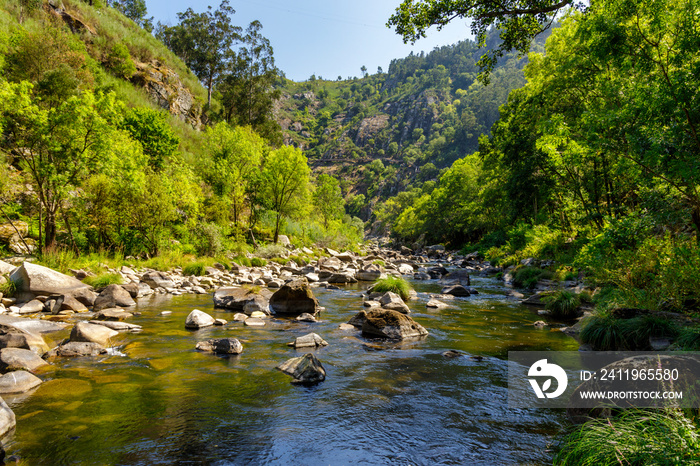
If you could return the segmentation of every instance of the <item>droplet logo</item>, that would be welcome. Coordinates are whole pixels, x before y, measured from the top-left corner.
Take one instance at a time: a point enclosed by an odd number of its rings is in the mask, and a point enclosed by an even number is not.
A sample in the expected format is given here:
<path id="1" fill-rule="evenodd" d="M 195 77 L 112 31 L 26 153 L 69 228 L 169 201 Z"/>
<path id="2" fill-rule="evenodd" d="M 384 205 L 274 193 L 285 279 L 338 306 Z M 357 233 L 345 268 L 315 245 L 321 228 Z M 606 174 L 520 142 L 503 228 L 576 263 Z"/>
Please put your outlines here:
<path id="1" fill-rule="evenodd" d="M 535 362 L 530 368 L 528 374 L 529 377 L 548 377 L 543 382 L 541 387 L 536 379 L 528 379 L 537 397 L 541 399 L 548 398 L 556 398 L 563 394 L 567 387 L 568 383 L 568 379 L 565 371 L 559 365 L 548 363 L 546 359 L 542 359 Z M 557 385 L 556 391 L 548 392 L 552 384 L 552 378 L 556 379 Z"/>

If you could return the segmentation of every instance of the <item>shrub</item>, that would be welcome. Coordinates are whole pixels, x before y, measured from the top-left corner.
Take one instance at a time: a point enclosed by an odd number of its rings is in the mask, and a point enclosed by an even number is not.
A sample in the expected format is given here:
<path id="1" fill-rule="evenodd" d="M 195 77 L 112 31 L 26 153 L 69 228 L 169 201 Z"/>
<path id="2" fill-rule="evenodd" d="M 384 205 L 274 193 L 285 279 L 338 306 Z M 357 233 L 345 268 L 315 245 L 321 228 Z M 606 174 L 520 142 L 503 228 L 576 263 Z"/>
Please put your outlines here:
<path id="1" fill-rule="evenodd" d="M 586 344 L 590 344 L 594 350 L 605 351 L 628 349 L 627 341 L 625 337 L 623 325 L 620 320 L 608 314 L 600 314 L 589 317 L 583 324 L 580 334 L 581 341 Z"/>
<path id="2" fill-rule="evenodd" d="M 250 260 L 250 262 L 251 266 L 256 267 L 263 267 L 267 265 L 267 261 L 261 258 L 255 257 Z"/>
<path id="3" fill-rule="evenodd" d="M 114 273 L 105 273 L 86 277 L 83 282 L 97 289 L 104 288 L 109 285 L 122 283 L 122 279 L 121 275 Z"/>
<path id="4" fill-rule="evenodd" d="M 535 267 L 521 267 L 516 270 L 513 279 L 513 285 L 519 288 L 523 288 L 534 289 L 540 279 L 547 279 L 552 277 L 552 272 L 548 270 Z"/>
<path id="5" fill-rule="evenodd" d="M 543 299 L 546 303 L 546 309 L 550 310 L 552 317 L 566 319 L 571 319 L 576 317 L 581 301 L 578 295 L 572 291 L 564 290 L 557 290 L 552 295 L 548 296 Z"/>
<path id="6" fill-rule="evenodd" d="M 18 287 L 18 284 L 10 280 L 8 275 L 3 277 L 7 280 L 3 283 L 0 283 L 0 293 L 5 297 L 13 297 Z"/>
<path id="7" fill-rule="evenodd" d="M 192 276 L 202 276 L 205 274 L 206 264 L 202 262 L 194 262 L 189 264 L 188 264 L 183 267 L 183 275 Z"/>
<path id="8" fill-rule="evenodd" d="M 677 327 L 673 322 L 658 316 L 647 314 L 627 320 L 622 322 L 622 329 L 630 349 L 639 350 L 650 349 L 649 337 L 668 337 L 672 338 L 678 335 L 679 332 Z"/>
<path id="9" fill-rule="evenodd" d="M 697 326 L 693 327 L 688 327 L 684 328 L 680 331 L 679 335 L 675 341 L 675 345 L 679 350 L 690 351 L 696 351 L 700 350 L 700 327 Z"/>
<path id="10" fill-rule="evenodd" d="M 271 259 L 277 257 L 282 257 L 286 256 L 287 252 L 286 248 L 280 244 L 268 244 L 270 245 L 263 246 L 256 250 L 256 254 L 261 257 L 267 259 Z"/>
<path id="11" fill-rule="evenodd" d="M 641 465 L 647 464 L 670 465 L 698 464 L 700 454 L 700 436 L 695 425 L 678 410 L 666 410 L 658 412 L 647 410 L 630 409 L 623 412 L 614 419 L 597 419 L 586 423 L 569 434 L 563 439 L 561 448 L 555 455 L 554 464 L 585 465 L 610 464 Z"/>
<path id="12" fill-rule="evenodd" d="M 370 291 L 383 293 L 391 291 L 399 295 L 404 300 L 408 300 L 410 296 L 410 292 L 412 289 L 411 285 L 404 279 L 397 277 L 390 276 L 386 278 L 378 280 L 371 288 Z"/>
<path id="13" fill-rule="evenodd" d="M 232 259 L 234 263 L 241 265 L 241 266 L 250 267 L 252 266 L 251 260 L 247 257 L 242 255 L 238 255 L 240 256 L 237 256 Z"/>

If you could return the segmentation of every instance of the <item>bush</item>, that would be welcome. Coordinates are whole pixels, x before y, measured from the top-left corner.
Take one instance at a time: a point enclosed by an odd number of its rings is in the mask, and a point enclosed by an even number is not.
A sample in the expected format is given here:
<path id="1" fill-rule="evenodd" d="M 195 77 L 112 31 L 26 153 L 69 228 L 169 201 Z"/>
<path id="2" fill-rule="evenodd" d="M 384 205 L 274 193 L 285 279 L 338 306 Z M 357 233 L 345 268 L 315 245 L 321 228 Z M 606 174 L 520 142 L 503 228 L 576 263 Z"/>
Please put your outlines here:
<path id="1" fill-rule="evenodd" d="M 109 285 L 122 283 L 122 279 L 121 275 L 114 273 L 104 273 L 98 275 L 90 276 L 86 277 L 83 282 L 97 289 L 105 288 Z"/>
<path id="2" fill-rule="evenodd" d="M 256 254 L 261 257 L 267 259 L 271 259 L 277 257 L 283 257 L 287 255 L 287 251 L 285 247 L 280 244 L 268 244 L 270 245 L 263 246 L 256 250 Z"/>
<path id="3" fill-rule="evenodd" d="M 641 350 L 650 349 L 649 337 L 667 337 L 672 338 L 678 335 L 678 328 L 673 322 L 658 316 L 647 314 L 627 320 L 622 322 L 622 326 L 623 332 L 630 348 L 634 350 Z"/>
<path id="4" fill-rule="evenodd" d="M 627 341 L 625 337 L 623 325 L 620 320 L 608 314 L 602 314 L 589 317 L 583 324 L 580 334 L 581 341 L 586 344 L 590 344 L 594 350 L 605 351 L 628 349 Z"/>
<path id="5" fill-rule="evenodd" d="M 237 264 L 243 266 L 247 267 L 251 267 L 252 265 L 251 261 L 248 257 L 241 255 L 240 255 L 233 258 L 232 261 Z"/>
<path id="6" fill-rule="evenodd" d="M 190 276 L 202 276 L 205 274 L 206 264 L 202 262 L 194 262 L 189 264 L 188 264 L 183 267 L 183 275 Z"/>
<path id="7" fill-rule="evenodd" d="M 391 291 L 399 295 L 404 300 L 408 300 L 410 296 L 410 292 L 412 289 L 411 285 L 404 279 L 397 277 L 390 276 L 386 278 L 378 280 L 371 288 L 370 291 L 383 293 Z"/>
<path id="8" fill-rule="evenodd" d="M 548 270 L 535 267 L 521 267 L 516 270 L 513 279 L 513 285 L 519 288 L 523 288 L 534 289 L 540 279 L 548 279 L 552 277 L 552 272 Z"/>
<path id="9" fill-rule="evenodd" d="M 696 426 L 678 410 L 656 411 L 631 409 L 625 411 L 614 419 L 599 419 L 587 422 L 563 438 L 561 449 L 555 455 L 554 464 L 573 465 L 623 464 L 628 465 L 673 465 L 698 464 L 700 456 L 700 438 Z"/>
<path id="10" fill-rule="evenodd" d="M 267 265 L 267 261 L 263 259 L 256 257 L 255 257 L 250 260 L 250 262 L 251 266 L 256 267 L 263 267 Z"/>
<path id="11" fill-rule="evenodd" d="M 549 310 L 553 318 L 570 319 L 576 317 L 581 301 L 579 297 L 576 293 L 566 290 L 559 290 L 543 299 L 546 303 L 546 309 Z"/>

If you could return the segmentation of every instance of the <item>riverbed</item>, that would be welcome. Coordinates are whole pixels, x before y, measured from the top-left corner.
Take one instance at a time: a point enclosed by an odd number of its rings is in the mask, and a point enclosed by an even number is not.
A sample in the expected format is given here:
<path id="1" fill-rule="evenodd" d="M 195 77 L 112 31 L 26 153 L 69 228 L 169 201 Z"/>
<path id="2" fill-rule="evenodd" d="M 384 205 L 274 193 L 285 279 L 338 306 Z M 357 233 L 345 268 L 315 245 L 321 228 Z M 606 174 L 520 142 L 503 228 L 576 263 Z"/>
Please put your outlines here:
<path id="1" fill-rule="evenodd" d="M 30 393 L 5 398 L 17 417 L 17 431 L 4 442 L 8 455 L 17 455 L 28 464 L 184 464 L 302 464 L 306 465 L 371 464 L 425 465 L 498 464 L 551 464 L 551 441 L 566 420 L 562 410 L 512 410 L 507 407 L 507 351 L 512 350 L 578 350 L 578 343 L 560 332 L 531 326 L 540 319 L 535 310 L 507 297 L 501 281 L 474 277 L 472 284 L 481 294 L 447 301 L 452 307 L 438 311 L 425 310 L 430 293 L 439 293 L 441 285 L 434 281 L 412 282 L 419 296 L 409 302 L 413 318 L 431 333 L 423 340 L 400 344 L 366 340 L 358 332 L 338 329 L 362 308 L 361 285 L 351 285 L 338 290 L 313 289 L 324 310 L 318 323 L 301 323 L 285 319 L 271 319 L 263 329 L 232 322 L 232 312 L 214 310 L 211 295 L 157 296 L 140 300 L 137 309 L 141 314 L 130 321 L 143 326 L 143 333 L 118 335 L 114 354 L 93 358 L 57 359 L 42 377 L 46 382 Z M 289 358 L 306 353 L 287 346 L 295 337 L 315 331 L 330 344 L 314 351 L 328 372 L 325 382 L 311 387 L 295 385 L 275 367 Z M 224 337 L 237 337 L 245 348 L 241 355 L 227 358 L 195 351 L 196 341 Z M 190 331 L 183 328 L 187 314 L 195 308 L 230 321 L 226 326 Z M 447 358 L 441 354 L 448 349 L 466 353 L 463 357 Z"/>

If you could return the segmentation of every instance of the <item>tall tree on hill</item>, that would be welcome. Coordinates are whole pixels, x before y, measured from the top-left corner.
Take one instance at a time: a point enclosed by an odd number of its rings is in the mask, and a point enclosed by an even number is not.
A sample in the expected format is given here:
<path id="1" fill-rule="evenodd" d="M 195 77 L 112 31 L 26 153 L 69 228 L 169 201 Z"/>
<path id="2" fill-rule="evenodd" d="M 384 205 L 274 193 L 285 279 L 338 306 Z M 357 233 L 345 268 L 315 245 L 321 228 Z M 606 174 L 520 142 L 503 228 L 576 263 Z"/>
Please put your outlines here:
<path id="1" fill-rule="evenodd" d="M 178 13 L 179 25 L 169 27 L 159 23 L 157 28 L 156 37 L 184 61 L 193 72 L 206 86 L 208 91 L 208 103 L 211 107 L 212 92 L 215 85 L 229 67 L 232 59 L 231 47 L 240 41 L 242 29 L 231 24 L 231 15 L 236 12 L 229 4 L 229 0 L 223 0 L 217 10 L 213 11 L 211 6 L 203 13 L 195 13 L 190 7 L 183 13 Z"/>
<path id="2" fill-rule="evenodd" d="M 112 6 L 144 29 L 150 33 L 153 29 L 153 17 L 147 18 L 147 9 L 145 0 L 117 0 L 112 3 Z"/>
<path id="3" fill-rule="evenodd" d="M 280 92 L 272 87 L 279 75 L 279 71 L 275 66 L 274 61 L 273 50 L 268 39 L 261 34 L 262 24 L 258 21 L 252 21 L 248 27 L 245 34 L 241 39 L 245 45 L 236 53 L 230 50 L 227 72 L 218 89 L 222 95 L 224 116 L 227 122 L 245 126 L 250 126 L 273 143 L 281 143 L 280 129 L 272 114 L 273 103 L 279 98 Z"/>

